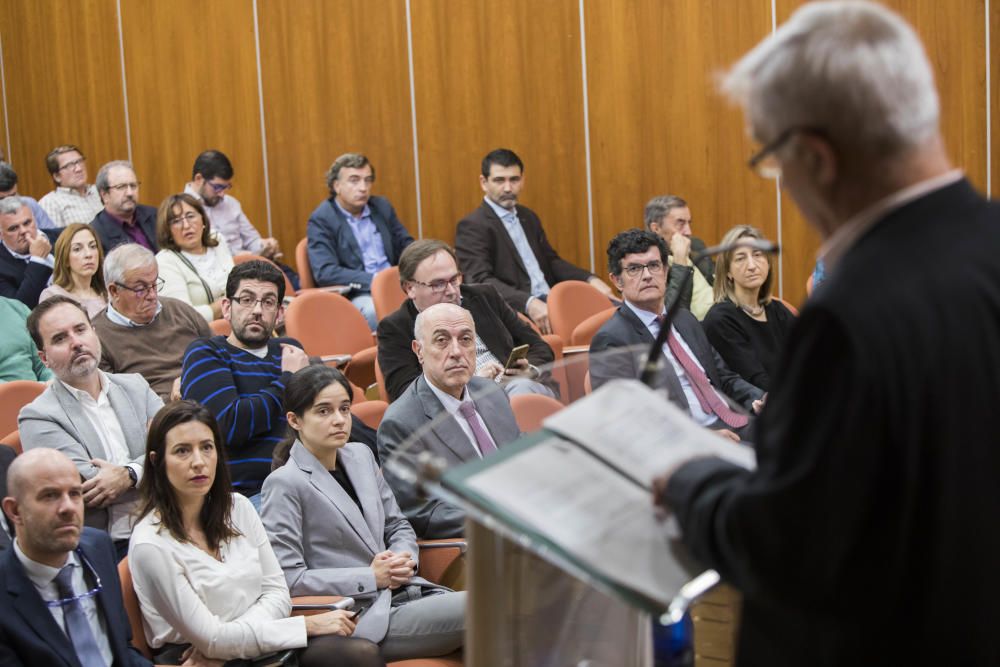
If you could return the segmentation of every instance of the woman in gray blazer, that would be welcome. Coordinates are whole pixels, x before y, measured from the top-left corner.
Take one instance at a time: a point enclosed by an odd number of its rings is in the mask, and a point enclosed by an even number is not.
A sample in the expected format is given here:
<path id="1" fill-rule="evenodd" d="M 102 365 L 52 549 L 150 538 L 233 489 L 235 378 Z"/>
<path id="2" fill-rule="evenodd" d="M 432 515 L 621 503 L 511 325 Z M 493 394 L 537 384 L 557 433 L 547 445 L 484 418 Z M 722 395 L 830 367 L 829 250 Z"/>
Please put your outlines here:
<path id="1" fill-rule="evenodd" d="M 350 442 L 352 386 L 338 370 L 316 364 L 294 373 L 286 388 L 284 405 L 290 430 L 288 462 L 265 479 L 262 492 L 262 519 L 292 595 L 339 595 L 355 597 L 363 611 L 353 635 L 379 643 L 386 661 L 444 655 L 459 649 L 463 643 L 465 592 L 454 592 L 415 576 L 418 552 L 415 533 L 399 508 L 368 446 Z"/>

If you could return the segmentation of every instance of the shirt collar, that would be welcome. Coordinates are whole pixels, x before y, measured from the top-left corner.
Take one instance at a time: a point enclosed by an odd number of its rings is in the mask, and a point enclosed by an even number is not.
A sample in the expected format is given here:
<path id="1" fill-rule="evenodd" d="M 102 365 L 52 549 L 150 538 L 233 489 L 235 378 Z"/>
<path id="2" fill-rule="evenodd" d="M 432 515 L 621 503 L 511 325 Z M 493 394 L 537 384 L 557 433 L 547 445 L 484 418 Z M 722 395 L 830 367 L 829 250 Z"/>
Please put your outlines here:
<path id="1" fill-rule="evenodd" d="M 195 189 L 190 182 L 185 185 L 184 193 L 191 196 L 200 202 L 204 204 L 204 201 L 200 195 Z"/>
<path id="2" fill-rule="evenodd" d="M 955 169 L 940 175 L 909 186 L 882 199 L 853 216 L 827 239 L 820 248 L 818 256 L 824 263 L 825 271 L 829 274 L 842 257 L 858 240 L 881 220 L 891 213 L 907 204 L 935 191 L 956 183 L 964 177 L 963 170 Z"/>
<path id="3" fill-rule="evenodd" d="M 72 188 L 62 186 L 58 186 L 54 189 L 61 194 L 68 194 L 80 197 L 88 197 L 97 192 L 95 184 L 89 184 L 84 195 L 80 195 L 78 191 Z"/>
<path id="4" fill-rule="evenodd" d="M 505 222 L 509 220 L 512 215 L 516 219 L 516 210 L 510 210 L 506 209 L 492 201 L 489 197 L 484 197 L 484 200 L 501 220 Z"/>
<path id="5" fill-rule="evenodd" d="M 31 254 L 22 254 L 15 251 L 6 245 L 5 241 L 0 240 L 0 244 L 14 257 L 21 260 L 26 261 L 30 261 Z"/>
<path id="6" fill-rule="evenodd" d="M 656 320 L 656 319 L 665 313 L 665 309 L 658 314 L 640 308 L 626 299 L 624 303 L 640 320 L 648 329 Z"/>
<path id="7" fill-rule="evenodd" d="M 459 405 L 469 399 L 468 386 L 464 387 L 461 398 L 457 399 L 451 395 L 441 390 L 437 387 L 425 376 L 425 380 L 427 384 L 440 401 L 446 410 L 450 414 L 454 415 L 459 409 Z"/>
<path id="8" fill-rule="evenodd" d="M 356 221 L 358 218 L 344 209 L 340 204 L 336 197 L 334 197 L 334 203 L 337 209 L 346 217 L 348 221 Z M 366 203 L 360 215 L 360 219 L 370 219 L 371 217 L 369 205 Z"/>
<path id="9" fill-rule="evenodd" d="M 153 318 L 149 323 L 143 324 L 136 323 L 123 315 L 115 309 L 109 300 L 106 313 L 109 320 L 121 326 L 136 328 L 146 326 L 153 323 L 162 310 L 162 302 L 158 301 L 156 313 Z"/>
<path id="10" fill-rule="evenodd" d="M 124 219 L 112 213 L 105 208 L 104 213 L 113 220 L 117 222 L 123 226 L 134 227 L 137 222 L 136 216 L 134 211 L 130 219 Z"/>
<path id="11" fill-rule="evenodd" d="M 18 541 L 15 537 L 12 541 L 15 554 L 23 567 L 28 577 L 37 588 L 42 588 L 51 585 L 57 575 L 58 575 L 62 568 L 49 566 L 33 560 L 22 551 L 19 545 Z M 66 564 L 79 565 L 79 561 L 74 551 L 68 552 Z"/>
<path id="12" fill-rule="evenodd" d="M 58 380 L 67 391 L 75 398 L 79 401 L 89 400 L 93 400 L 89 392 L 75 388 L 59 379 Z M 107 400 L 109 384 L 106 374 L 102 371 L 98 369 L 97 371 L 101 388 L 96 402 L 100 404 L 102 400 Z"/>

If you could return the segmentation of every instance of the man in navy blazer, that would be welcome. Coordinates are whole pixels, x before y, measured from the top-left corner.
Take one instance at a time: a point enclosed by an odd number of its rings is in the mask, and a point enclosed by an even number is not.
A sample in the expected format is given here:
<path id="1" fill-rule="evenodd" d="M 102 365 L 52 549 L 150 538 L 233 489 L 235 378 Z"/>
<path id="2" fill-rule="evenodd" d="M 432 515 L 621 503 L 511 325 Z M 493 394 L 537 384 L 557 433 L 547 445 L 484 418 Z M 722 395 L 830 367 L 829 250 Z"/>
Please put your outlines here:
<path id="1" fill-rule="evenodd" d="M 0 296 L 19 300 L 30 308 L 34 308 L 52 273 L 54 262 L 51 252 L 52 244 L 61 230 L 39 230 L 33 215 L 26 201 L 16 195 L 0 199 L 0 287 Z"/>
<path id="2" fill-rule="evenodd" d="M 49 449 L 36 449 L 18 457 L 8 470 L 8 496 L 3 499 L 3 510 L 17 528 L 13 547 L 0 554 L 0 605 L 5 611 L 0 616 L 0 665 L 58 665 L 68 667 L 88 667 L 101 664 L 118 667 L 151 665 L 131 644 L 131 631 L 122 596 L 111 540 L 105 532 L 83 527 L 83 506 L 80 477 L 73 463 L 62 453 Z M 47 605 L 58 600 L 61 604 Z"/>
<path id="3" fill-rule="evenodd" d="M 119 245 L 127 243 L 137 243 L 156 253 L 158 249 L 156 227 L 157 209 L 151 206 L 139 204 L 138 199 L 140 184 L 130 162 L 118 160 L 110 162 L 102 166 L 96 178 L 96 186 L 104 204 L 104 209 L 96 215 L 90 224 L 97 234 L 106 254 Z"/>
<path id="4" fill-rule="evenodd" d="M 370 292 L 372 277 L 380 271 L 398 264 L 400 254 L 414 240 L 399 220 L 388 199 L 370 194 L 375 178 L 374 168 L 365 155 L 348 152 L 335 160 L 326 175 L 330 196 L 311 213 L 307 226 L 309 265 L 317 285 L 349 285 L 352 289 L 348 296 L 365 317 L 371 330 L 375 331 L 377 320 Z"/>

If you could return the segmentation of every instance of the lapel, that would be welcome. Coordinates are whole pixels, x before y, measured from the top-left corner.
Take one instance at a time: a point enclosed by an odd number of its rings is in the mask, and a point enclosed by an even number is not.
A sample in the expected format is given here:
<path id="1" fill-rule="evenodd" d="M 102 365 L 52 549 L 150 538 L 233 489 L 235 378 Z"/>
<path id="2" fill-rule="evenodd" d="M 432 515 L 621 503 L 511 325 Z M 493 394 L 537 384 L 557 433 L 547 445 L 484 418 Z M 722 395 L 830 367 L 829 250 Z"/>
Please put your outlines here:
<path id="1" fill-rule="evenodd" d="M 496 256 L 505 256 L 513 259 L 515 264 L 519 267 L 520 271 L 527 277 L 528 273 L 526 267 L 503 222 L 488 203 L 484 200 L 481 205 L 485 213 L 487 223 L 494 227 L 494 235 L 498 238 L 500 243 L 504 246 L 503 252 L 498 252 Z M 521 218 L 519 212 L 518 219 L 523 229 L 523 223 L 520 222 Z M 529 240 L 529 245 L 534 249 Z M 536 257 L 539 254 L 535 251 Z"/>
<path id="2" fill-rule="evenodd" d="M 130 241 L 123 229 L 121 225 L 112 220 L 106 210 L 104 208 L 99 214 L 101 225 L 108 237 L 110 242 L 108 247 L 113 248 L 120 244 Z"/>
<path id="3" fill-rule="evenodd" d="M 146 440 L 145 423 L 136 412 L 133 404 L 126 393 L 124 388 L 108 378 L 109 385 L 108 394 L 109 401 L 115 413 L 118 417 L 130 454 L 133 458 L 142 454 L 146 447 Z"/>
<path id="4" fill-rule="evenodd" d="M 505 350 L 506 346 L 503 337 L 505 330 L 501 322 L 497 323 L 488 306 L 484 306 L 480 294 L 464 284 L 459 287 L 462 300 L 461 305 L 472 314 L 476 328 L 476 332 L 491 353 L 498 357 L 502 364 L 505 360 L 502 355 L 509 354 L 509 349 Z M 495 323 L 499 326 L 489 326 Z"/>
<path id="5" fill-rule="evenodd" d="M 43 643 L 49 645 L 62 659 L 67 665 L 80 666 L 75 651 L 63 629 L 58 625 L 36 589 L 24 571 L 12 547 L 3 556 L 7 582 L 6 592 L 10 600 L 9 608 L 20 615 L 28 628 L 36 634 Z"/>
<path id="6" fill-rule="evenodd" d="M 353 254 L 357 264 L 364 265 L 361 249 L 349 221 L 341 211 L 337 205 L 334 197 L 330 197 L 327 202 L 335 218 L 341 221 L 340 230 L 338 234 L 338 245 L 342 248 L 349 250 Z"/>
<path id="7" fill-rule="evenodd" d="M 372 221 L 375 225 L 377 232 L 380 236 L 383 244 L 383 248 L 388 262 L 392 265 L 398 264 L 398 259 L 395 255 L 395 249 L 392 242 L 392 236 L 387 222 L 382 215 L 373 204 L 374 198 L 371 198 L 368 203 Z"/>
<path id="8" fill-rule="evenodd" d="M 469 461 L 479 457 L 465 433 L 453 415 L 448 414 L 444 407 L 427 384 L 425 377 L 421 374 L 417 379 L 415 386 L 416 392 L 424 411 L 425 416 L 430 420 L 431 430 L 443 447 L 452 452 L 459 461 Z"/>
<path id="9" fill-rule="evenodd" d="M 78 402 L 59 381 L 53 381 L 52 390 L 68 420 L 76 431 L 77 439 L 86 450 L 91 458 L 109 459 L 99 436 Z"/>
<path id="10" fill-rule="evenodd" d="M 309 478 L 310 483 L 320 494 L 328 499 L 344 517 L 363 543 L 370 548 L 373 557 L 379 550 L 379 545 L 376 541 L 371 527 L 358 507 L 343 488 L 333 478 L 323 465 L 300 441 L 296 441 L 291 450 L 290 457 Z M 366 497 L 371 496 L 370 489 L 360 481 L 364 476 L 360 472 L 352 476 L 350 463 L 346 470 L 366 512 L 371 515 L 376 511 L 365 502 Z M 345 449 L 338 451 L 338 464 L 344 464 L 344 459 L 350 459 L 350 456 L 344 457 Z"/>

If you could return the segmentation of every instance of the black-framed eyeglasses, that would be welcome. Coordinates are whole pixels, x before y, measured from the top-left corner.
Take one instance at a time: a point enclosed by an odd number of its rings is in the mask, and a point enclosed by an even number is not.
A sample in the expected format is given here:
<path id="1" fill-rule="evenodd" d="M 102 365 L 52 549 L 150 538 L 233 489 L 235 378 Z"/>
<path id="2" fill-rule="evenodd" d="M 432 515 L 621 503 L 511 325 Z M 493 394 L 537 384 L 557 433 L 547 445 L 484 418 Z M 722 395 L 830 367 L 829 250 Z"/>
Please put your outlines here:
<path id="1" fill-rule="evenodd" d="M 101 580 L 97 571 L 79 548 L 77 548 L 76 553 L 80 560 L 85 570 L 85 577 L 88 572 L 95 582 L 93 588 L 84 593 L 65 598 L 61 598 L 54 600 L 46 600 L 46 606 L 52 608 L 65 606 L 94 596 L 101 592 L 102 588 Z"/>
<path id="2" fill-rule="evenodd" d="M 775 154 L 796 134 L 801 133 L 824 134 L 821 129 L 807 126 L 791 126 L 782 132 L 774 139 L 767 143 L 748 160 L 748 167 L 764 178 L 776 179 L 780 177 L 782 170 L 781 165 Z"/>
<path id="3" fill-rule="evenodd" d="M 245 294 L 233 298 L 233 301 L 243 308 L 250 309 L 254 308 L 259 302 L 263 310 L 268 311 L 273 311 L 278 307 L 279 302 L 276 296 L 267 296 L 262 298 L 258 298 L 253 295 Z"/>
<path id="4" fill-rule="evenodd" d="M 658 260 L 654 260 L 644 264 L 633 264 L 623 267 L 623 272 L 627 274 L 630 277 L 635 278 L 641 276 L 643 270 L 648 270 L 651 275 L 660 275 L 664 269 L 664 265 L 662 261 Z"/>
<path id="5" fill-rule="evenodd" d="M 440 293 L 446 290 L 449 285 L 453 287 L 458 288 L 463 283 L 463 274 L 460 272 L 447 279 L 443 280 L 437 280 L 427 283 L 415 280 L 410 280 L 415 284 L 429 288 L 433 293 Z"/>
<path id="6" fill-rule="evenodd" d="M 174 226 L 179 226 L 186 223 L 193 226 L 202 221 L 201 216 L 196 212 L 190 211 L 180 215 L 179 215 L 169 220 L 169 225 Z"/>
<path id="7" fill-rule="evenodd" d="M 114 284 L 121 288 L 134 293 L 138 299 L 144 298 L 150 291 L 158 292 L 162 290 L 165 284 L 164 279 L 158 277 L 152 285 L 144 285 L 137 287 L 131 287 L 119 282 L 115 282 Z"/>
<path id="8" fill-rule="evenodd" d="M 141 182 L 135 181 L 137 182 L 132 182 L 124 183 L 113 185 L 108 186 L 108 190 L 113 190 L 119 192 L 124 192 L 128 190 L 133 190 L 138 191 L 140 186 L 141 186 Z"/>

